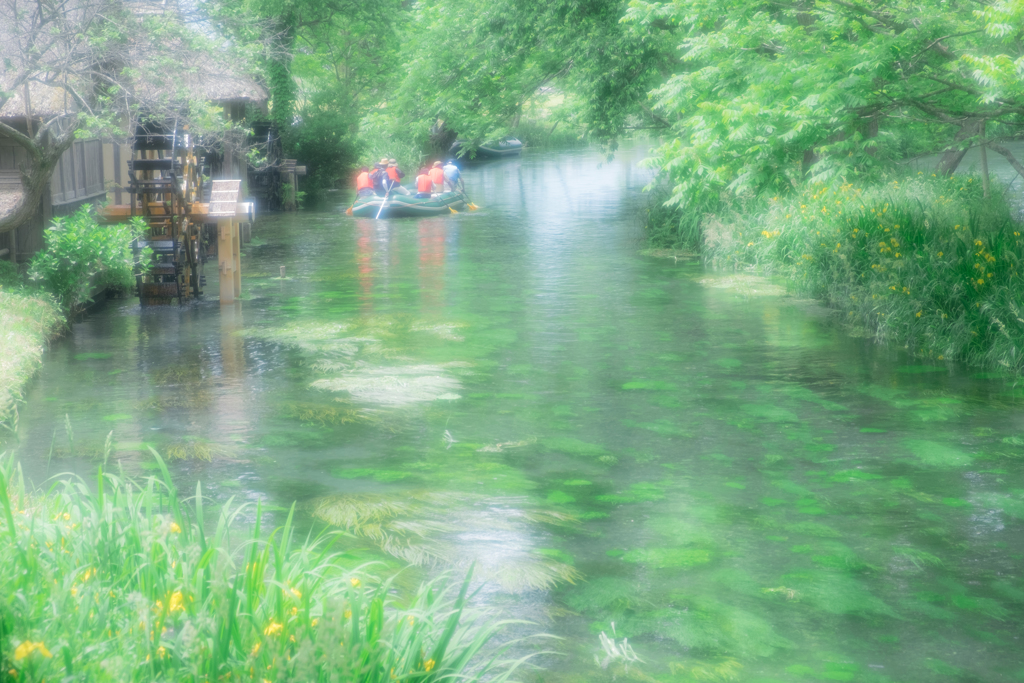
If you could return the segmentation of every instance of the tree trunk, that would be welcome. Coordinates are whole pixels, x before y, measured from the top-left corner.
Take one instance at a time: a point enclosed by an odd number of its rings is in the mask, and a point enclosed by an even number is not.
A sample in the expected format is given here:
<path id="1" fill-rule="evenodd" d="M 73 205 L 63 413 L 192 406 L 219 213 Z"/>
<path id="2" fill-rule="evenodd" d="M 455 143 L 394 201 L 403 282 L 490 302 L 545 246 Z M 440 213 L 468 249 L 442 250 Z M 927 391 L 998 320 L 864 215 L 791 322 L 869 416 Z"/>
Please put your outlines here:
<path id="1" fill-rule="evenodd" d="M 1024 178 L 1024 167 L 1019 160 L 1017 160 L 1010 150 L 1004 146 L 995 144 L 991 144 L 990 146 L 992 150 L 1004 156 L 1013 168 Z"/>
<path id="2" fill-rule="evenodd" d="M 814 163 L 818 162 L 818 158 L 812 147 L 804 150 L 801 166 L 801 170 L 802 178 L 806 180 Z"/>
<path id="3" fill-rule="evenodd" d="M 0 234 L 7 233 L 34 218 L 51 180 L 52 174 L 64 152 L 71 147 L 75 139 L 74 132 L 79 126 L 72 125 L 57 137 L 51 136 L 47 125 L 43 125 L 34 138 L 29 138 L 7 127 L 10 139 L 24 148 L 29 152 L 29 159 L 20 170 L 22 185 L 22 196 L 12 211 L 0 217 Z"/>
<path id="4" fill-rule="evenodd" d="M 959 144 L 966 140 L 979 135 L 982 127 L 982 122 L 977 119 L 969 119 L 963 123 L 955 138 L 953 143 L 944 153 L 936 168 L 936 173 L 941 176 L 950 176 L 957 168 L 971 145 Z"/>
<path id="5" fill-rule="evenodd" d="M 983 195 L 986 199 L 990 197 L 990 182 L 988 162 L 987 157 L 986 146 L 983 142 L 980 147 L 982 180 L 983 190 Z M 985 135 L 985 121 L 981 121 L 980 133 L 983 139 Z"/>

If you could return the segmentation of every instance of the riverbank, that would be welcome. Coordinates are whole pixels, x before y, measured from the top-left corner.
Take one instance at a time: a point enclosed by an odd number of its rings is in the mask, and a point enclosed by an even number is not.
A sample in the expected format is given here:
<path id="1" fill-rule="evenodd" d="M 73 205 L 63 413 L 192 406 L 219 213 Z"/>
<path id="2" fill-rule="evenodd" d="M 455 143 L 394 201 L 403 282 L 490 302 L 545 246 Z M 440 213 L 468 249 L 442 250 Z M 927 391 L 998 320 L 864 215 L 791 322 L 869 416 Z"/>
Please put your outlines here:
<path id="1" fill-rule="evenodd" d="M 41 366 L 43 354 L 49 340 L 60 334 L 66 324 L 64 315 L 52 297 L 36 292 L 30 293 L 19 290 L 7 291 L 0 287 L 0 444 L 6 432 L 13 431 L 17 423 L 16 403 L 21 398 L 23 388 Z"/>
<path id="2" fill-rule="evenodd" d="M 939 178 L 920 174 L 879 185 L 859 187 L 852 184 L 808 186 L 796 195 L 771 200 L 764 212 L 707 223 L 704 234 L 706 260 L 715 266 L 751 270 L 782 276 L 794 291 L 818 298 L 843 315 L 847 323 L 878 340 L 903 346 L 917 356 L 938 361 L 961 361 L 1018 374 L 1024 371 L 1024 312 L 1020 303 L 1024 290 L 1021 263 L 1024 258 L 1024 228 L 998 190 L 985 198 L 980 181 L 969 176 Z"/>

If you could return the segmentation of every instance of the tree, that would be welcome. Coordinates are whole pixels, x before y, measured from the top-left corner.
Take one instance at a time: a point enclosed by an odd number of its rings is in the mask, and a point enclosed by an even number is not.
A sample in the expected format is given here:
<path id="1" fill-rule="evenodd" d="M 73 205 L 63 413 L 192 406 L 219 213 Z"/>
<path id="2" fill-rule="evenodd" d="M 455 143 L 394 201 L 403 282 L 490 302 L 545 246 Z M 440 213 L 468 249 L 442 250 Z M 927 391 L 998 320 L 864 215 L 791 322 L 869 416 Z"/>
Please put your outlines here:
<path id="1" fill-rule="evenodd" d="M 390 117 L 392 135 L 416 138 L 419 145 L 444 151 L 456 135 L 477 143 L 514 133 L 526 104 L 546 85 L 556 84 L 573 95 L 579 119 L 593 139 L 610 144 L 625 128 L 665 125 L 646 105 L 646 92 L 660 83 L 672 48 L 659 41 L 660 33 L 624 26 L 619 22 L 628 5 L 622 0 L 551 0 L 435 0 L 419 4 L 405 39 L 402 56 L 407 71 L 397 90 L 387 99 L 387 108 L 375 115 Z M 434 140 L 427 139 L 433 129 Z"/>
<path id="2" fill-rule="evenodd" d="M 14 229 L 34 216 L 58 160 L 78 136 L 95 136 L 126 139 L 141 121 L 188 128 L 210 145 L 231 131 L 231 124 L 209 105 L 211 83 L 222 84 L 225 70 L 221 65 L 236 61 L 223 56 L 224 51 L 207 32 L 192 27 L 181 14 L 172 9 L 149 14 L 135 14 L 118 0 L 0 0 L 0 54 L 5 68 L 0 80 L 0 111 L 8 121 L 0 120 L 0 132 L 27 152 L 21 172 L 24 193 L 12 211 L 0 217 L 0 233 Z M 25 126 L 20 128 L 10 117 L 24 116 Z"/>
<path id="3" fill-rule="evenodd" d="M 3 0 L 0 4 L 0 54 L 3 58 L 4 72 L 0 85 L 0 110 L 7 118 L 23 114 L 27 123 L 23 130 L 0 119 L 0 132 L 26 151 L 27 160 L 20 172 L 25 192 L 13 210 L 0 218 L 0 233 L 14 229 L 34 216 L 56 164 L 75 139 L 77 132 L 91 121 L 97 121 L 95 85 L 106 86 L 101 77 L 109 64 L 117 63 L 117 57 L 123 46 L 114 25 L 121 10 L 105 0 L 85 0 L 71 4 L 57 0 L 40 0 L 34 3 Z M 34 121 L 36 109 L 46 112 L 42 120 Z M 118 96 L 108 86 L 108 98 Z M 44 98 L 47 106 L 38 106 Z"/>
<path id="4" fill-rule="evenodd" d="M 248 45 L 255 62 L 259 64 L 271 95 L 270 118 L 279 130 L 288 154 L 301 158 L 310 171 L 306 186 L 311 192 L 331 186 L 345 169 L 355 162 L 360 119 L 366 111 L 378 105 L 400 75 L 398 57 L 399 33 L 409 11 L 397 0 L 368 3 L 349 0 L 216 0 L 207 7 L 208 14 L 221 31 L 239 45 Z"/>
<path id="5" fill-rule="evenodd" d="M 652 93 L 655 111 L 671 124 L 672 139 L 659 149 L 654 162 L 674 183 L 672 203 L 694 209 L 716 194 L 749 195 L 781 193 L 808 177 L 816 180 L 869 175 L 906 154 L 911 133 L 917 141 L 914 151 L 948 151 L 940 170 L 951 173 L 969 146 L 992 140 L 982 132 L 981 122 L 989 122 L 989 133 L 1012 137 L 1024 123 L 1024 92 L 1012 73 L 1024 53 L 1021 43 L 1020 0 L 1005 0 L 979 12 L 970 4 L 897 0 L 866 3 L 855 0 L 818 0 L 814 2 L 741 2 L 733 0 L 657 3 L 634 0 L 625 20 L 637 28 L 660 28 L 676 35 L 682 51 L 675 73 Z"/>

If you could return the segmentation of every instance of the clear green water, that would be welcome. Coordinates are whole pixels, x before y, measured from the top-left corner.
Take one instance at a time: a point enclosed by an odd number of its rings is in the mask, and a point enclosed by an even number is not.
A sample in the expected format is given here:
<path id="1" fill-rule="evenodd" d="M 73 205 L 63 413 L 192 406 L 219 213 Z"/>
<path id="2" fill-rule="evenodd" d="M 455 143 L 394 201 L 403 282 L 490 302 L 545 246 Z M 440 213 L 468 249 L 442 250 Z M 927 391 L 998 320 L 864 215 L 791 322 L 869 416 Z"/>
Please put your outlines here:
<path id="1" fill-rule="evenodd" d="M 1024 390 L 996 376 L 956 367 L 932 367 L 844 334 L 814 305 L 697 265 L 637 255 L 643 149 L 605 163 L 593 152 L 535 155 L 469 170 L 466 184 L 482 211 L 437 219 L 375 221 L 347 219 L 340 209 L 261 218 L 243 264 L 244 303 L 223 310 L 214 299 L 191 308 L 141 309 L 131 301 L 116 302 L 89 317 L 52 350 L 21 414 L 21 457 L 34 481 L 64 470 L 93 475 L 111 430 L 114 460 L 135 475 L 152 467 L 146 444 L 167 455 L 184 491 L 199 482 L 216 501 L 265 501 L 270 524 L 295 500 L 311 527 L 323 519 L 350 527 L 352 561 L 380 560 L 395 568 L 413 562 L 410 580 L 475 561 L 487 583 L 480 599 L 561 638 L 538 681 L 610 681 L 614 670 L 596 666 L 600 631 L 625 635 L 643 660 L 617 679 L 783 681 L 1009 681 L 1024 678 L 1021 641 L 1024 492 Z"/>

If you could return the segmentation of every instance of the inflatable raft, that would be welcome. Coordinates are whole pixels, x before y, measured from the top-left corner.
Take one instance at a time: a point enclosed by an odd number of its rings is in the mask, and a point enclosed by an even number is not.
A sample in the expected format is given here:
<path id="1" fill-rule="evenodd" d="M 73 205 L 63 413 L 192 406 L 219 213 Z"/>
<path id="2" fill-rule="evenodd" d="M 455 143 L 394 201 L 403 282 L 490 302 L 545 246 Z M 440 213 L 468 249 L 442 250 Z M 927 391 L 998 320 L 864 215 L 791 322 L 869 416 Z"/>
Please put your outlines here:
<path id="1" fill-rule="evenodd" d="M 458 140 L 451 146 L 450 153 L 466 161 L 482 161 L 519 155 L 524 147 L 523 143 L 516 138 L 508 137 L 500 140 L 481 144 L 476 148 L 475 152 L 471 151 L 471 146 L 464 141 Z"/>
<path id="2" fill-rule="evenodd" d="M 370 196 L 358 197 L 347 213 L 353 216 L 373 218 L 425 217 L 449 214 L 466 208 L 466 200 L 462 192 L 447 192 L 439 194 L 434 194 L 427 198 L 417 198 L 413 195 L 391 194 L 386 198 L 378 196 Z"/>

